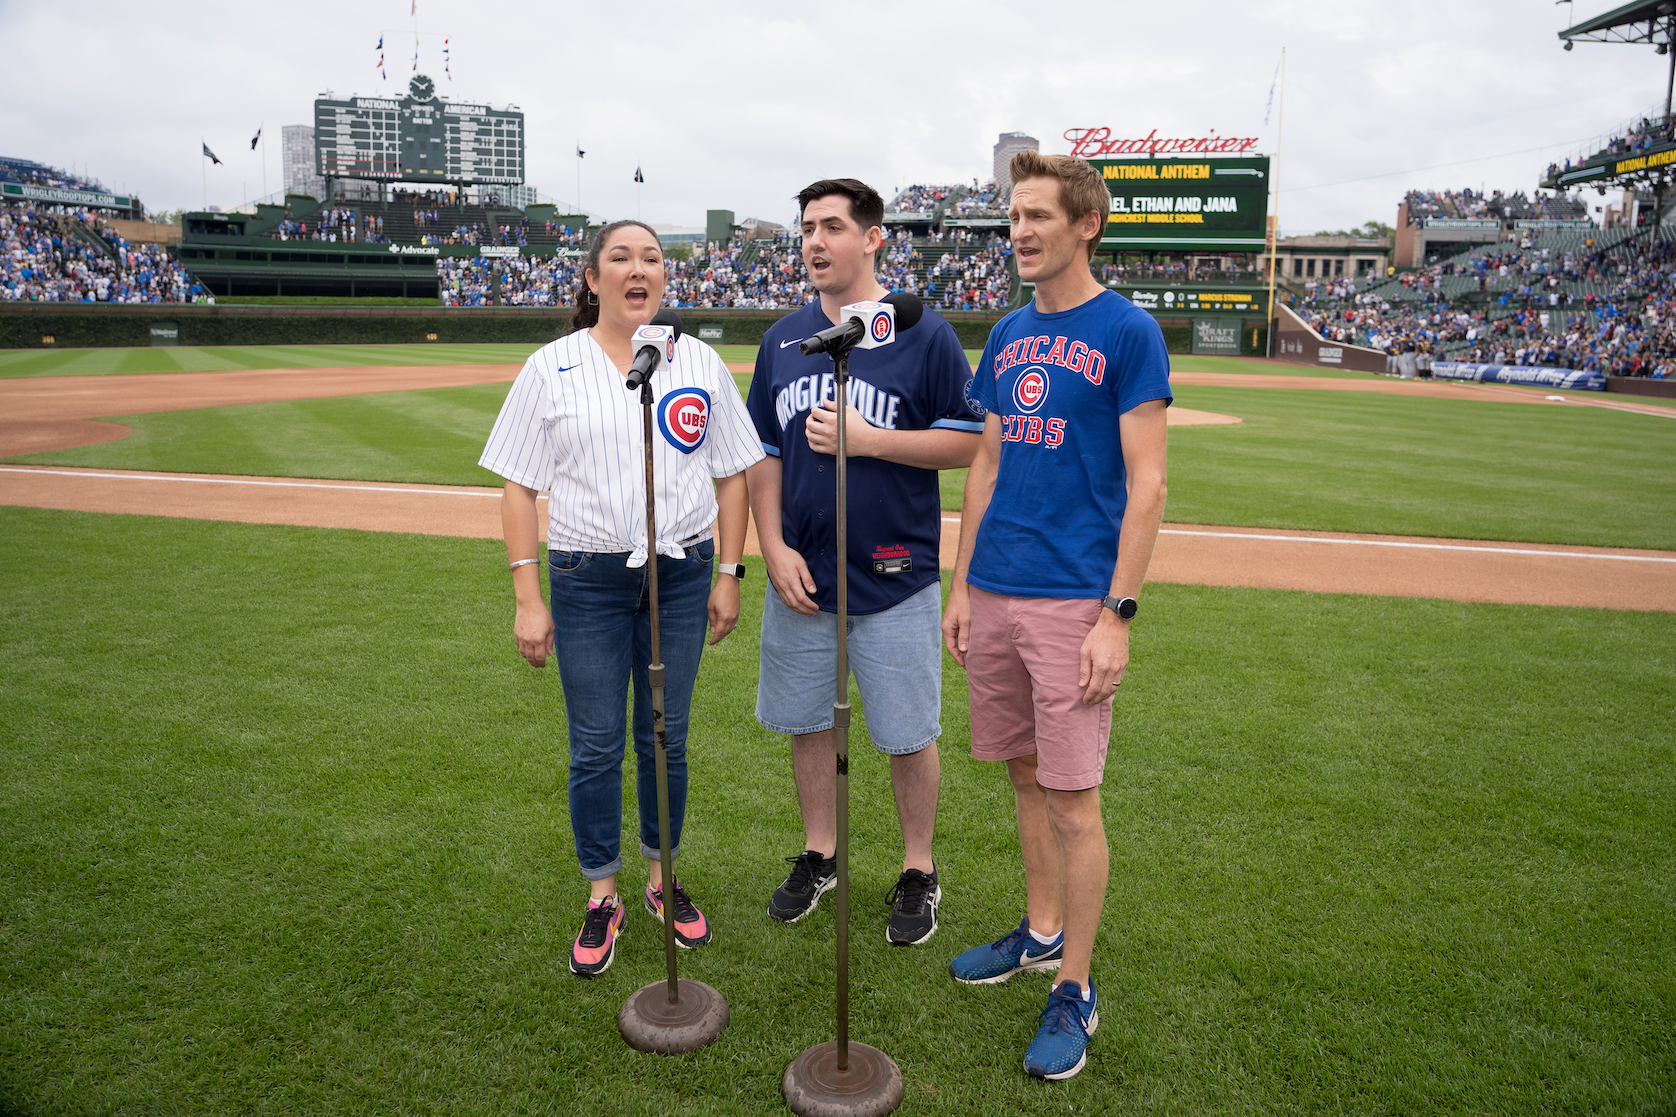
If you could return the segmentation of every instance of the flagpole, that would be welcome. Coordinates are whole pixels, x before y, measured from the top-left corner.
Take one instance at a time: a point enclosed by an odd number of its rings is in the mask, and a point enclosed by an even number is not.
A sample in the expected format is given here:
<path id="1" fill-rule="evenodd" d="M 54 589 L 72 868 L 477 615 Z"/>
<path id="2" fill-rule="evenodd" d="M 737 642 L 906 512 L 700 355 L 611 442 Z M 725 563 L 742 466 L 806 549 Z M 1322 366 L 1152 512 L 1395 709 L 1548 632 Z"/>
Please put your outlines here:
<path id="1" fill-rule="evenodd" d="M 1271 172 L 1274 195 L 1272 226 L 1269 231 L 1270 249 L 1270 270 L 1268 290 L 1268 324 L 1266 342 L 1266 356 L 1273 359 L 1275 326 L 1278 320 L 1274 294 L 1276 281 L 1276 266 L 1279 226 L 1279 180 L 1278 171 L 1283 143 L 1284 105 L 1284 66 L 1286 49 L 1283 45 L 1280 67 L 1280 101 L 1277 125 L 1277 141 L 1275 157 Z"/>
<path id="2" fill-rule="evenodd" d="M 203 190 L 203 207 L 207 212 L 207 165 L 202 164 L 202 153 L 200 158 L 201 168 L 201 174 Z M 201 147 L 207 147 L 207 145 L 201 141 Z"/>
<path id="3" fill-rule="evenodd" d="M 265 201 L 268 195 L 266 179 L 266 165 L 265 158 L 266 154 L 265 141 L 265 120 L 259 127 L 259 137 L 261 149 L 263 194 Z"/>

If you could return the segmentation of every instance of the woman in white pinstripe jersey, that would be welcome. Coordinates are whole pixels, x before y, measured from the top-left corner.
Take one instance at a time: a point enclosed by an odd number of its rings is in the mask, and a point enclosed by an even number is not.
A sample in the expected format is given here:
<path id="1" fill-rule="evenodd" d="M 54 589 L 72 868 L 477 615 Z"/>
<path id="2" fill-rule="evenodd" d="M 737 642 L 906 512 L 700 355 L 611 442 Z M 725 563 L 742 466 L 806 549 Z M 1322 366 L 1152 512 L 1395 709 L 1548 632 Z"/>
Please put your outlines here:
<path id="1" fill-rule="evenodd" d="M 660 921 L 672 909 L 679 944 L 690 947 L 709 942 L 713 930 L 677 880 L 666 890 L 661 877 L 648 665 L 650 654 L 642 421 L 637 394 L 624 390 L 634 330 L 654 316 L 664 292 L 665 266 L 657 234 L 637 221 L 606 225 L 592 241 L 568 334 L 530 357 L 509 393 L 479 463 L 506 478 L 502 519 L 517 600 L 514 634 L 519 652 L 537 668 L 552 654 L 560 667 L 569 725 L 569 802 L 578 862 L 592 895 L 569 962 L 573 972 L 589 977 L 610 967 L 625 914 L 616 887 L 620 856 L 626 694 L 632 677 L 641 852 L 649 867 L 644 905 Z M 743 470 L 764 455 L 727 367 L 708 345 L 684 335 L 671 360 L 654 373 L 656 505 L 661 651 L 666 670 L 665 711 L 672 850 L 678 850 L 687 796 L 686 735 L 690 700 L 708 621 L 713 643 L 728 635 L 737 621 L 748 504 Z M 547 542 L 551 609 L 542 603 L 537 566 L 537 494 L 550 489 Z M 711 566 L 719 551 L 721 574 L 711 586 Z"/>

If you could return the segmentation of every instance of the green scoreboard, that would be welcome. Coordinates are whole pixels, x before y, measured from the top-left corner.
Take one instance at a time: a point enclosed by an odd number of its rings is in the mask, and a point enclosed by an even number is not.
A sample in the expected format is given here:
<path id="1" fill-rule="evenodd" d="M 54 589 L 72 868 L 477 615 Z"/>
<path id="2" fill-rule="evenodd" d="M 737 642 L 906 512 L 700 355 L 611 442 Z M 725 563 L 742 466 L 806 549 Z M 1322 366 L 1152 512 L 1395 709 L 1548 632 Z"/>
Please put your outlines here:
<path id="1" fill-rule="evenodd" d="M 1222 158 L 1177 158 L 1094 159 L 1089 162 L 1101 173 L 1111 195 L 1107 226 L 1100 243 L 1100 251 L 1149 251 L 1259 252 L 1267 248 L 1266 231 L 1270 190 L 1270 161 L 1268 157 Z"/>

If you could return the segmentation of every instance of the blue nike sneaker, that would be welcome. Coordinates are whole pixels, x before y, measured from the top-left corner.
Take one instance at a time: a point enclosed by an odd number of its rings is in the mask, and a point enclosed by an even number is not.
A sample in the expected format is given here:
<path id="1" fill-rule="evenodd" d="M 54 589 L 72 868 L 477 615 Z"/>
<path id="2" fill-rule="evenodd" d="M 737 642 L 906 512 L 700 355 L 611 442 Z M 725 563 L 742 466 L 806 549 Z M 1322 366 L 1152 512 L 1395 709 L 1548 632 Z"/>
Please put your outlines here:
<path id="1" fill-rule="evenodd" d="M 1024 1068 L 1033 1077 L 1056 1081 L 1072 1078 L 1086 1066 L 1086 1049 L 1088 1040 L 1098 1027 L 1097 995 L 1090 976 L 1088 1000 L 1083 1000 L 1081 987 L 1073 981 L 1063 981 L 1051 991 L 1047 1007 L 1041 1015 L 1039 1030 L 1025 1053 Z"/>
<path id="2" fill-rule="evenodd" d="M 949 964 L 949 973 L 957 981 L 969 984 L 1001 983 L 1020 972 L 1049 972 L 1058 970 L 1063 958 L 1063 932 L 1059 934 L 1050 945 L 1042 945 L 1030 934 L 1027 916 L 1016 929 L 996 941 L 966 950 Z"/>

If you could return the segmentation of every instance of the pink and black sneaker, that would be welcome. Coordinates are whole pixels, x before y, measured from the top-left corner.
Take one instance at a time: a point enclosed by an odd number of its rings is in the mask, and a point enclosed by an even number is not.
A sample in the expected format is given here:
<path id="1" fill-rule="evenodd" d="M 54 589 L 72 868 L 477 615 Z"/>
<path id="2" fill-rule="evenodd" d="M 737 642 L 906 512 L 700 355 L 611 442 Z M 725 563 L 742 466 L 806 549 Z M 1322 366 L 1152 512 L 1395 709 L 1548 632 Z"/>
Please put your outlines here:
<path id="1" fill-rule="evenodd" d="M 673 888 L 675 919 L 675 935 L 677 944 L 685 949 L 703 945 L 711 940 L 712 932 L 703 913 L 698 910 L 676 878 Z M 645 893 L 645 906 L 661 923 L 664 919 L 662 891 L 654 888 L 648 883 Z"/>
<path id="2" fill-rule="evenodd" d="M 614 960 L 615 946 L 623 924 L 624 914 L 617 897 L 613 896 L 602 900 L 590 899 L 583 926 L 574 943 L 569 966 L 571 972 L 587 978 L 607 970 Z"/>

